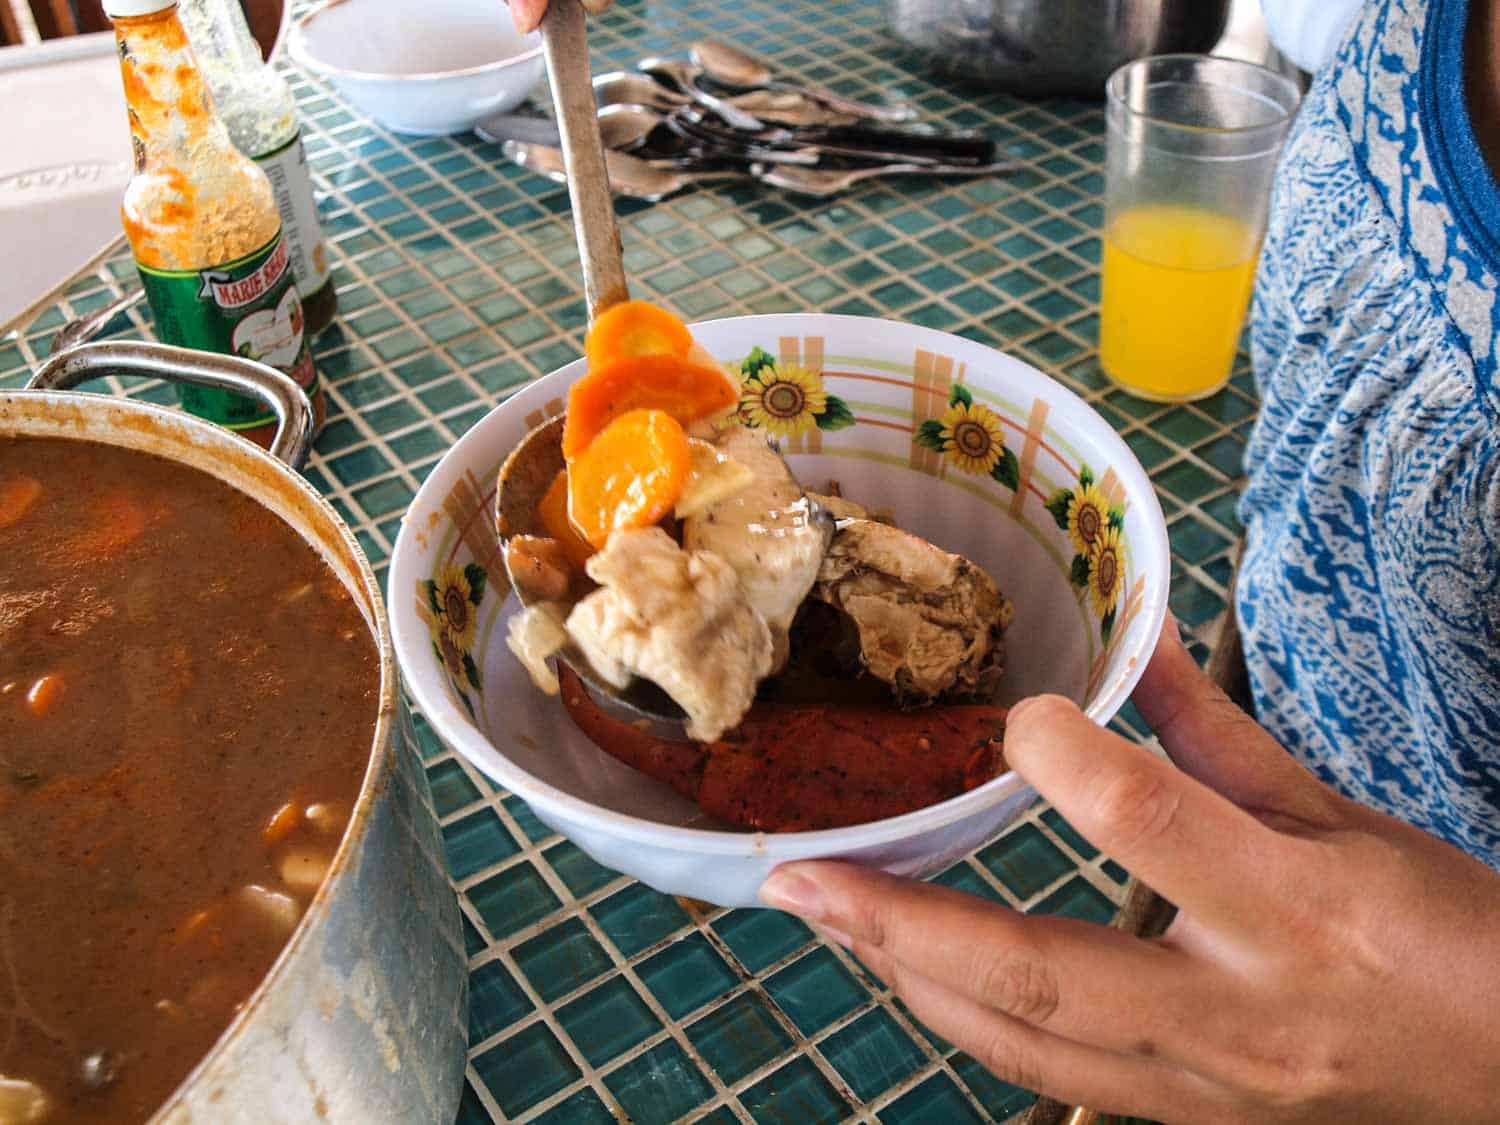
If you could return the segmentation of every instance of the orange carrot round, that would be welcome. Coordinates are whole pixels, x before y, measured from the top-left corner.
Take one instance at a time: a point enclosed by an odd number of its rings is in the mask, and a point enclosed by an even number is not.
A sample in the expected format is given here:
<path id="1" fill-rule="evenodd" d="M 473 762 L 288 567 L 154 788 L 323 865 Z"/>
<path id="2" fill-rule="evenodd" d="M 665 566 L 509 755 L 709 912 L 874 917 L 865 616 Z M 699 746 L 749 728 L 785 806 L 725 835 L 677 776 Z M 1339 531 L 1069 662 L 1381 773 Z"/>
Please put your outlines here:
<path id="1" fill-rule="evenodd" d="M 569 513 L 572 524 L 595 548 L 602 548 L 612 531 L 653 525 L 672 511 L 687 480 L 690 464 L 689 442 L 680 424 L 669 414 L 659 410 L 633 410 L 614 419 L 571 465 L 568 473 Z"/>
<path id="2" fill-rule="evenodd" d="M 592 370 L 570 388 L 562 442 L 564 458 L 572 462 L 611 421 L 630 411 L 643 408 L 663 411 L 683 425 L 729 410 L 738 400 L 737 390 L 723 371 L 672 355 L 659 354 L 621 357 Z"/>
<path id="3" fill-rule="evenodd" d="M 537 506 L 537 514 L 547 535 L 558 541 L 567 557 L 580 571 L 594 552 L 594 547 L 574 528 L 568 513 L 568 470 L 563 468 L 557 475 Z"/>
<path id="4" fill-rule="evenodd" d="M 669 311 L 647 301 L 635 300 L 622 302 L 607 309 L 591 325 L 585 341 L 585 353 L 591 371 L 617 358 L 661 354 L 685 357 L 694 342 L 685 323 Z"/>

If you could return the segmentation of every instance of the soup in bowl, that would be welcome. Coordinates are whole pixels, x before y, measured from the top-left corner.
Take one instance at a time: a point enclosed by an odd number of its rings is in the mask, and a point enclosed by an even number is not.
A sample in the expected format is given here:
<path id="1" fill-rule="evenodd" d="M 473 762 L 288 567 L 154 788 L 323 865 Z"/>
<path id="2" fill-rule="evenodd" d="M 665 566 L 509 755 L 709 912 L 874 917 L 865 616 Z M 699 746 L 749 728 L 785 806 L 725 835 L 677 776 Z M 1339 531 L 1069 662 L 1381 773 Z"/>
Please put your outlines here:
<path id="1" fill-rule="evenodd" d="M 1037 691 L 1067 694 L 1099 723 L 1110 721 L 1138 679 L 1164 620 L 1170 566 L 1164 520 L 1147 475 L 1108 424 L 1067 388 L 1013 357 L 947 333 L 887 321 L 832 315 L 790 314 L 735 318 L 690 326 L 695 341 L 737 381 L 739 421 L 776 442 L 792 476 L 809 492 L 839 496 L 943 550 L 971 560 L 990 575 L 1013 609 L 1005 629 L 1005 670 L 988 702 L 999 708 Z M 993 836 L 1035 800 L 1034 792 L 1004 764 L 983 782 L 911 810 L 829 828 L 772 832 L 732 825 L 675 787 L 599 748 L 558 697 L 539 691 L 505 641 L 519 606 L 511 590 L 495 523 L 496 479 L 510 452 L 538 425 L 562 413 L 572 385 L 587 373 L 582 359 L 523 389 L 471 429 L 430 473 L 406 516 L 391 563 L 390 596 L 395 647 L 414 697 L 442 739 L 602 863 L 665 891 L 728 906 L 754 905 L 760 882 L 778 862 L 799 858 L 850 858 L 904 874 L 932 874 Z M 825 752 L 814 730 L 801 736 L 809 755 Z"/>

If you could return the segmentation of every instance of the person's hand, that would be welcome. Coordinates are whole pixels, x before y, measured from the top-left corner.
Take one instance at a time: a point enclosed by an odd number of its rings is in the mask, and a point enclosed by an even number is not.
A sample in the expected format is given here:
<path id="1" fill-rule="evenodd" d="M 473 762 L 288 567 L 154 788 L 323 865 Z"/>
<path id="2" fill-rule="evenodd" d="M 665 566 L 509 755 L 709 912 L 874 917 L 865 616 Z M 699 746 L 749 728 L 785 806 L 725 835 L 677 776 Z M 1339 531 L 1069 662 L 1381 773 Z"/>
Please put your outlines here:
<path id="1" fill-rule="evenodd" d="M 1134 700 L 1181 770 L 1095 725 L 1064 698 L 1036 697 L 1011 711 L 1005 745 L 1007 760 L 1087 838 L 1180 907 L 1165 936 L 1149 941 L 1065 917 L 1027 916 L 957 892 L 835 862 L 799 863 L 777 868 L 761 892 L 766 902 L 802 916 L 880 975 L 926 1024 L 1010 1082 L 1091 1108 L 1176 1122 L 1495 1122 L 1500 1115 L 1500 876 L 1446 843 L 1339 796 L 1300 767 L 1197 668 L 1169 621 Z"/>
<path id="2" fill-rule="evenodd" d="M 537 28 L 546 12 L 550 0 L 508 0 L 517 30 L 522 34 L 529 33 Z M 590 14 L 599 14 L 609 7 L 613 0 L 581 0 L 584 7 Z"/>

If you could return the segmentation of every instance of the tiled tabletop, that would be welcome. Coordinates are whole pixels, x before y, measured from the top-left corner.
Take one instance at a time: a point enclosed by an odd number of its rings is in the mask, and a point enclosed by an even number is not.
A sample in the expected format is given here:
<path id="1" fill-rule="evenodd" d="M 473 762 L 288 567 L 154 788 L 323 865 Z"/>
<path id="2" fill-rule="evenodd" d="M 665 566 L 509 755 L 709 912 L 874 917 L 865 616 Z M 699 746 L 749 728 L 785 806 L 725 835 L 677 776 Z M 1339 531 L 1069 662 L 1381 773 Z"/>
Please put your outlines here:
<path id="1" fill-rule="evenodd" d="M 708 34 L 740 43 L 792 73 L 856 96 L 899 95 L 947 125 L 982 128 L 1031 169 L 987 181 L 870 181 L 831 201 L 812 201 L 752 186 L 689 191 L 657 204 L 618 206 L 632 290 L 698 320 L 741 313 L 804 310 L 891 316 L 954 332 L 1016 354 L 1071 385 L 1118 428 L 1157 484 L 1174 548 L 1171 609 L 1200 642 L 1217 628 L 1237 536 L 1235 479 L 1256 400 L 1244 361 L 1228 389 L 1208 400 L 1175 408 L 1142 402 L 1115 390 L 1099 372 L 1095 348 L 1104 125 L 1097 103 L 1024 100 L 930 81 L 884 32 L 882 5 L 869 0 L 624 0 L 591 26 L 595 70 L 628 67 L 645 54 L 684 54 L 689 41 Z M 423 754 L 465 920 L 472 972 L 471 1060 L 459 1121 L 963 1122 L 1007 1119 L 1033 1100 L 928 1033 L 848 955 L 776 912 L 709 910 L 661 895 L 601 867 L 423 731 Z M 474 136 L 415 140 L 388 133 L 341 103 L 322 82 L 292 71 L 336 264 L 341 318 L 315 342 L 333 413 L 306 473 L 352 525 L 381 578 L 401 517 L 417 486 L 452 441 L 514 389 L 580 355 L 585 312 L 565 190 L 510 165 Z M 1003 836 L 939 876 L 939 881 L 1019 908 L 1107 920 L 1123 895 L 1125 876 L 1042 804 Z M 116 250 L 79 276 L 47 309 L 0 339 L 0 389 L 20 386 L 63 321 L 103 306 L 135 279 L 129 256 Z M 150 335 L 144 308 L 111 326 L 118 335 Z M 143 382 L 114 391 L 170 402 L 166 389 Z M 1140 733 L 1128 706 L 1118 726 Z"/>

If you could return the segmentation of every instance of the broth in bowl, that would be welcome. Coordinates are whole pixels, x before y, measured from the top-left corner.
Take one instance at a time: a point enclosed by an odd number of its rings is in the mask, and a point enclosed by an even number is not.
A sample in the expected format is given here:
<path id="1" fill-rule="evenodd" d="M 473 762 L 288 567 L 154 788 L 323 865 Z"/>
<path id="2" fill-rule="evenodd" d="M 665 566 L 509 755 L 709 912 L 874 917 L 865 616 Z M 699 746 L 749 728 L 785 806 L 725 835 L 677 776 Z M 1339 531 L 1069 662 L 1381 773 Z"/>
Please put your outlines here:
<path id="1" fill-rule="evenodd" d="M 0 786 L 0 1122 L 140 1122 L 150 1117 L 223 1032 L 284 947 L 328 870 L 359 791 L 375 728 L 380 692 L 379 654 L 361 610 L 319 554 L 273 512 L 206 473 L 139 451 L 69 439 L 0 438 Z"/>

